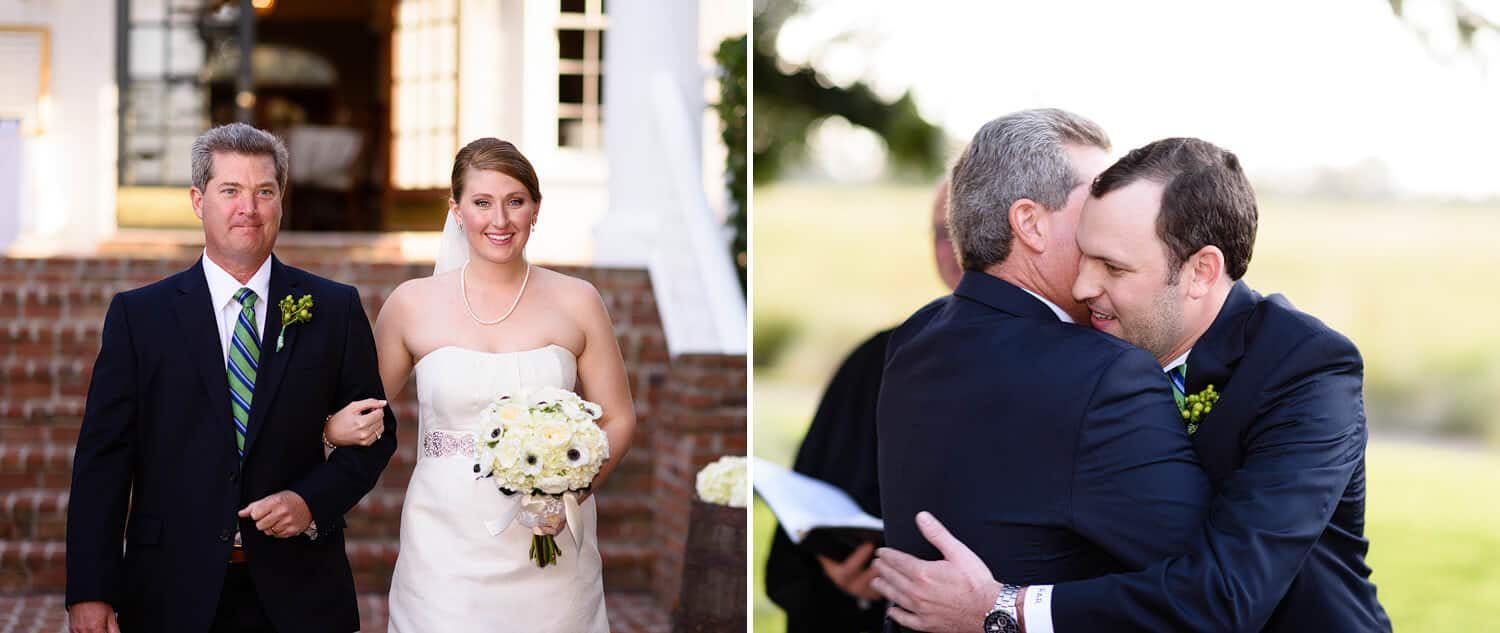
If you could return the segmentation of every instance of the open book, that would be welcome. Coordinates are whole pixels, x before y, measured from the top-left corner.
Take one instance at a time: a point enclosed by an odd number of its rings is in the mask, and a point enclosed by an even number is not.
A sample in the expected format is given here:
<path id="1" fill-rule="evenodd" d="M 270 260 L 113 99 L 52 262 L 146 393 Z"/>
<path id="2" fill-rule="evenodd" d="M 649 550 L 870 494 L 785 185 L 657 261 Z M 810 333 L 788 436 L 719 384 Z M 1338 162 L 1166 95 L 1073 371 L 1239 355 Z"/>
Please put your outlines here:
<path id="1" fill-rule="evenodd" d="M 863 542 L 883 543 L 883 521 L 864 512 L 847 493 L 826 482 L 793 471 L 759 458 L 752 457 L 754 491 L 764 500 L 792 541 L 810 552 L 841 561 Z"/>

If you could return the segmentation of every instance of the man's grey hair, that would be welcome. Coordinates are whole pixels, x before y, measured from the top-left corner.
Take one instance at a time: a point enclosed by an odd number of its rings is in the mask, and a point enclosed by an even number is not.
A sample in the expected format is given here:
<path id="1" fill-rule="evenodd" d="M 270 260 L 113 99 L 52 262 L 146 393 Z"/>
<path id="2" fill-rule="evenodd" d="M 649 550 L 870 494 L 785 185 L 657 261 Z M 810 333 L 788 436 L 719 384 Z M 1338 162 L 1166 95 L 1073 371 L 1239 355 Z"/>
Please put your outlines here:
<path id="1" fill-rule="evenodd" d="M 285 195 L 289 171 L 289 152 L 281 140 L 268 132 L 243 123 L 236 122 L 208 129 L 193 142 L 191 153 L 192 185 L 203 192 L 213 174 L 213 154 L 217 152 L 232 153 L 250 156 L 270 156 L 273 160 L 277 184 L 281 194 Z"/>
<path id="2" fill-rule="evenodd" d="M 1058 109 L 1034 109 L 1012 113 L 986 123 L 974 136 L 952 168 L 948 215 L 949 230 L 961 266 L 967 270 L 981 270 L 1007 259 L 1013 239 L 1009 216 L 1010 207 L 1018 200 L 1029 199 L 1051 212 L 1064 208 L 1071 190 L 1083 183 L 1063 145 L 1093 146 L 1108 151 L 1111 145 L 1105 131 L 1090 119 Z"/>

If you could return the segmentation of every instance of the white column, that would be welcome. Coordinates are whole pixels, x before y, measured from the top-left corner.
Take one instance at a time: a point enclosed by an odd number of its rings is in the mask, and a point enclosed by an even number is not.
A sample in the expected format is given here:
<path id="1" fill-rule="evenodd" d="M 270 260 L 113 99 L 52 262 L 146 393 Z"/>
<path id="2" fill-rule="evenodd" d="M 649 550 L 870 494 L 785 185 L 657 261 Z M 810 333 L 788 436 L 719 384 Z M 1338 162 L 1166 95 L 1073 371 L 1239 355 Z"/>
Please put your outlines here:
<path id="1" fill-rule="evenodd" d="M 609 4 L 610 29 L 605 49 L 605 147 L 609 162 L 609 207 L 595 231 L 595 265 L 645 267 L 649 268 L 671 353 L 745 353 L 745 306 L 729 257 L 726 236 L 709 207 L 703 184 L 702 131 L 705 102 L 703 95 L 707 70 L 700 60 L 698 6 L 693 2 L 652 2 L 645 0 L 618 0 Z"/>

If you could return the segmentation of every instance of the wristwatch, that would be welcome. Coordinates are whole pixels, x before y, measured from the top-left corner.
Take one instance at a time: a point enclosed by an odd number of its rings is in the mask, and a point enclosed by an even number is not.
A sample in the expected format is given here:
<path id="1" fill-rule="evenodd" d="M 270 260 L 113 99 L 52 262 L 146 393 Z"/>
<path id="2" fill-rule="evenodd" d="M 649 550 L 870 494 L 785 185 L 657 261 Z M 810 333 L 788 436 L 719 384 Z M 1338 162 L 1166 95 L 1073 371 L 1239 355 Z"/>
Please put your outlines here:
<path id="1" fill-rule="evenodd" d="M 1022 587 L 1015 585 L 1001 583 L 1000 591 L 984 621 L 983 633 L 1020 633 L 1017 609 L 1017 600 Z"/>

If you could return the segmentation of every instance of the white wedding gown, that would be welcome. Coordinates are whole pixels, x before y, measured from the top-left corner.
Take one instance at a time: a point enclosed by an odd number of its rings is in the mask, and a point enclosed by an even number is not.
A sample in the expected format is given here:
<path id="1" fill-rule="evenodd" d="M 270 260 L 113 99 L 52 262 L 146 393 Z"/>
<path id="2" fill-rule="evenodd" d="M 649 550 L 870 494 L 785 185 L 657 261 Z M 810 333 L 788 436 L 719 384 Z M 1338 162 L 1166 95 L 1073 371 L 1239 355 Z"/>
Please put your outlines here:
<path id="1" fill-rule="evenodd" d="M 576 358 L 564 347 L 554 345 L 520 352 L 490 353 L 449 346 L 429 352 L 415 367 L 420 418 L 418 458 L 409 483 L 401 515 L 400 546 L 389 597 L 389 633 L 608 633 L 600 558 L 596 536 L 597 510 L 592 496 L 581 506 L 568 502 L 568 527 L 555 537 L 562 553 L 554 565 L 540 569 L 528 556 L 533 533 L 512 519 L 521 495 L 504 496 L 489 479 L 475 479 L 473 454 L 481 412 L 496 395 L 524 386 L 551 386 L 572 390 L 576 380 Z"/>

